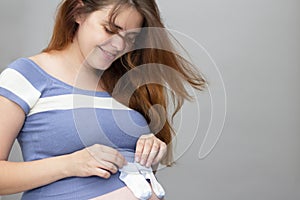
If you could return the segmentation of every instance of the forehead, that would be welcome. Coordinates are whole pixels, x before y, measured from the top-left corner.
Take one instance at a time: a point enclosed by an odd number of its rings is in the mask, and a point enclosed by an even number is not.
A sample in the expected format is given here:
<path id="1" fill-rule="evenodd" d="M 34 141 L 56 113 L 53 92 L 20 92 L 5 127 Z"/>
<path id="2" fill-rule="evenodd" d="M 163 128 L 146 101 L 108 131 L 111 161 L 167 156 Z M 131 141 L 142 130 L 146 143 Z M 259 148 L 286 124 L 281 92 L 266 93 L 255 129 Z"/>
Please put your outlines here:
<path id="1" fill-rule="evenodd" d="M 115 25 L 125 31 L 132 29 L 136 29 L 141 28 L 143 21 L 143 17 L 134 7 L 124 6 L 117 13 L 113 22 L 114 24 Z M 109 6 L 94 12 L 92 17 L 97 20 L 100 21 L 105 22 L 109 22 L 110 16 L 113 10 L 113 6 Z"/>

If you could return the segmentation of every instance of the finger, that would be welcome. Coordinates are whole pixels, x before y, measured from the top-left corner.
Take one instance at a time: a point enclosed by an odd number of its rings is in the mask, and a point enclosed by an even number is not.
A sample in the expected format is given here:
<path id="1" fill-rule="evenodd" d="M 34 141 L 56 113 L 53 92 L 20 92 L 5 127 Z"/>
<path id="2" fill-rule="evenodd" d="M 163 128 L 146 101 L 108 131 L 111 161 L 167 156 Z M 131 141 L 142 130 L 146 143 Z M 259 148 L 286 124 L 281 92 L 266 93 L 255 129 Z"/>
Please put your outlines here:
<path id="1" fill-rule="evenodd" d="M 152 163 L 152 165 L 158 164 L 166 154 L 167 150 L 167 146 L 163 141 L 160 145 L 160 147 L 156 157 L 155 158 Z"/>
<path id="2" fill-rule="evenodd" d="M 136 162 L 140 162 L 141 158 L 141 157 L 145 143 L 146 140 L 145 139 L 141 137 L 137 142 L 135 156 L 135 160 Z"/>
<path id="3" fill-rule="evenodd" d="M 152 146 L 151 150 L 148 156 L 146 164 L 146 167 L 150 167 L 152 165 L 153 161 L 158 154 L 160 147 L 160 146 L 159 142 L 155 141 L 154 142 Z"/>
<path id="4" fill-rule="evenodd" d="M 91 154 L 98 162 L 105 161 L 112 163 L 118 167 L 121 168 L 126 162 L 124 156 L 117 151 L 117 150 L 107 146 L 101 145 L 95 144 L 97 145 L 93 145 L 90 149 L 89 147 L 89 151 Z"/>
<path id="5" fill-rule="evenodd" d="M 141 156 L 141 160 L 140 163 L 141 165 L 145 165 L 149 155 L 152 148 L 152 147 L 154 140 L 152 139 L 147 139 L 145 142 Z"/>
<path id="6" fill-rule="evenodd" d="M 113 152 L 108 153 L 104 152 L 102 156 L 103 156 L 103 160 L 111 163 L 115 165 L 116 167 L 121 168 L 122 168 L 125 163 L 126 165 L 126 161 L 123 155 L 117 151 L 116 150 Z"/>
<path id="7" fill-rule="evenodd" d="M 101 162 L 99 162 L 98 168 L 100 168 L 110 172 L 113 174 L 115 174 L 118 170 L 118 169 L 115 164 L 109 162 L 103 161 Z"/>
<path id="8" fill-rule="evenodd" d="M 111 175 L 109 172 L 103 169 L 99 168 L 95 168 L 94 173 L 95 176 L 97 176 L 108 179 Z"/>

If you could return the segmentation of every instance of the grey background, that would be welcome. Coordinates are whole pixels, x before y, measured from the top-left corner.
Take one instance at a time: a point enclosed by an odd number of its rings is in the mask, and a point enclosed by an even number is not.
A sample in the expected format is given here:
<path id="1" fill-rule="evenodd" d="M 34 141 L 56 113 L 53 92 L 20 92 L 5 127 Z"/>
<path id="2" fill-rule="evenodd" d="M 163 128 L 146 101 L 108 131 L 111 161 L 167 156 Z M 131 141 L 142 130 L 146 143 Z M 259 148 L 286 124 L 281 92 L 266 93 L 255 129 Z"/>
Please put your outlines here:
<path id="1" fill-rule="evenodd" d="M 177 142 L 179 155 L 175 167 L 160 170 L 158 178 L 167 191 L 167 199 L 176 200 L 182 199 L 231 200 L 243 199 L 276 200 L 286 199 L 295 200 L 300 198 L 300 137 L 299 133 L 300 127 L 299 119 L 300 113 L 300 79 L 300 43 L 300 0 L 294 0 L 187 0 L 183 2 L 171 0 L 160 0 L 159 3 L 166 26 L 188 35 L 203 45 L 213 58 L 221 73 L 225 84 L 227 96 L 227 113 L 225 125 L 219 141 L 209 156 L 202 160 L 198 159 L 199 148 L 203 140 L 206 127 L 206 121 L 210 111 L 207 107 L 208 97 L 206 93 L 202 94 L 203 100 L 199 102 L 203 119 L 199 123 L 201 128 L 195 132 L 194 125 L 195 113 L 190 111 L 195 105 L 187 105 L 183 111 L 189 114 L 182 113 L 182 127 L 188 127 L 180 132 Z M 2 70 L 7 64 L 19 57 L 29 56 L 39 52 L 48 43 L 52 28 L 54 13 L 58 0 L 45 1 L 37 0 L 1 0 L 0 5 L 0 22 L 1 26 L 0 49 L 0 65 Z M 15 144 L 9 160 L 17 161 L 21 160 L 19 146 Z M 1 197 L 7 200 L 20 199 L 20 194 Z M 198 51 L 195 47 L 190 51 Z M 214 80 L 209 80 L 213 85 Z"/>

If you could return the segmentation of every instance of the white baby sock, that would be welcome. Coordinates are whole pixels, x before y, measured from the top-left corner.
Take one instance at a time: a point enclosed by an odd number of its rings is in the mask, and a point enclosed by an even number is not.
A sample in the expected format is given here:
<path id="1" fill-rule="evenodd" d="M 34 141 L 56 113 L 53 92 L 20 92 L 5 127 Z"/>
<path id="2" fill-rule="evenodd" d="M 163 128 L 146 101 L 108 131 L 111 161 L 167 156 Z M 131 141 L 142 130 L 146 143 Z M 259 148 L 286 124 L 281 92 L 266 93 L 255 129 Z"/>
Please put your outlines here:
<path id="1" fill-rule="evenodd" d="M 136 197 L 142 200 L 146 200 L 150 198 L 152 194 L 152 192 L 151 188 L 146 180 L 146 179 L 150 179 L 151 184 L 154 192 L 158 198 L 162 198 L 165 196 L 165 192 L 163 188 L 159 183 L 153 173 L 152 168 L 148 168 L 143 166 L 138 163 L 134 162 L 136 163 L 129 163 L 119 170 L 121 173 L 119 178 L 123 181 L 134 194 Z"/>
<path id="2" fill-rule="evenodd" d="M 137 198 L 143 200 L 147 200 L 151 197 L 152 193 L 151 187 L 142 174 L 141 175 L 135 163 L 128 163 L 128 164 L 124 166 L 120 169 L 118 170 L 121 172 L 119 178 L 124 182 Z"/>
<path id="3" fill-rule="evenodd" d="M 159 183 L 153 173 L 152 168 L 148 168 L 143 166 L 138 163 L 136 163 L 136 165 L 141 174 L 146 178 L 144 179 L 150 179 L 151 184 L 154 192 L 158 198 L 163 198 L 165 196 L 165 192 L 163 188 Z"/>

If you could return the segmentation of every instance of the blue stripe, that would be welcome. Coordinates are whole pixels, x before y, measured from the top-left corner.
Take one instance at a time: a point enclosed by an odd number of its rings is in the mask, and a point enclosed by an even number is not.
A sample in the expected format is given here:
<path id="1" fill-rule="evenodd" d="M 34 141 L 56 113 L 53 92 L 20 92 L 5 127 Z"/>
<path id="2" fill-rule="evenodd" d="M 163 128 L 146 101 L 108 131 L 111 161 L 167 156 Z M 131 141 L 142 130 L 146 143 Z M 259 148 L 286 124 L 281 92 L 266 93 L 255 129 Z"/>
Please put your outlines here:
<path id="1" fill-rule="evenodd" d="M 27 115 L 29 112 L 30 108 L 28 104 L 22 99 L 13 93 L 8 90 L 4 88 L 0 87 L 0 95 L 3 96 L 8 99 L 14 102 L 20 106 L 24 111 Z"/>

